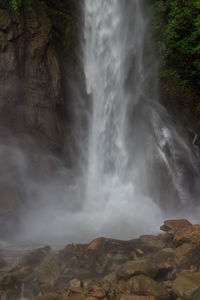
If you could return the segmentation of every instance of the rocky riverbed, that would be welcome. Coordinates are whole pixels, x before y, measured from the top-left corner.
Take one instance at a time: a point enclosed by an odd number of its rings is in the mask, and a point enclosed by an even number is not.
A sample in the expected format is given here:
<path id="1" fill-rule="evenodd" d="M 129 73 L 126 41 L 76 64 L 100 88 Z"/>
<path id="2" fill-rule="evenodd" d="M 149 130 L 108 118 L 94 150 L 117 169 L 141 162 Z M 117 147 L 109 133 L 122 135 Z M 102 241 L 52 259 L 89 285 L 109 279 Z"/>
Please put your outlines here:
<path id="1" fill-rule="evenodd" d="M 23 255 L 18 264 L 14 266 L 5 261 L 3 252 L 1 252 L 0 265 L 0 300 L 14 300 L 18 299 L 25 300 L 107 300 L 111 299 L 116 300 L 200 300 L 200 225 L 194 225 L 185 220 L 166 220 L 160 230 L 165 232 L 158 235 L 144 235 L 136 239 L 126 241 L 104 238 L 98 238 L 88 244 L 67 245 L 65 248 L 59 251 L 54 251 L 48 246 L 34 250 L 35 251 Z"/>

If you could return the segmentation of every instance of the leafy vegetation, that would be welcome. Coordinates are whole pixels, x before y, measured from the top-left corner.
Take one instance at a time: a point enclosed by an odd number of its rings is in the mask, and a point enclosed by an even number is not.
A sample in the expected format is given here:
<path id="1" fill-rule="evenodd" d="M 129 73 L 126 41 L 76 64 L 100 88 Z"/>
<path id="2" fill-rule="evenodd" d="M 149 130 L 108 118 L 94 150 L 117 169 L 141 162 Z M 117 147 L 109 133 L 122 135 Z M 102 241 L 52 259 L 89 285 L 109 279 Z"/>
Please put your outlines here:
<path id="1" fill-rule="evenodd" d="M 175 78 L 183 87 L 200 87 L 200 0 L 155 0 L 155 8 L 154 31 L 157 44 L 157 50 L 162 60 L 164 75 Z"/>
<path id="2" fill-rule="evenodd" d="M 11 7 L 12 7 L 14 11 L 17 11 L 20 5 L 21 5 L 21 1 L 17 0 L 10 0 Z"/>
<path id="3" fill-rule="evenodd" d="M 17 11 L 23 6 L 27 8 L 28 10 L 32 10 L 32 8 L 34 0 L 9 0 L 10 5 L 13 10 L 14 11 L 16 12 Z"/>

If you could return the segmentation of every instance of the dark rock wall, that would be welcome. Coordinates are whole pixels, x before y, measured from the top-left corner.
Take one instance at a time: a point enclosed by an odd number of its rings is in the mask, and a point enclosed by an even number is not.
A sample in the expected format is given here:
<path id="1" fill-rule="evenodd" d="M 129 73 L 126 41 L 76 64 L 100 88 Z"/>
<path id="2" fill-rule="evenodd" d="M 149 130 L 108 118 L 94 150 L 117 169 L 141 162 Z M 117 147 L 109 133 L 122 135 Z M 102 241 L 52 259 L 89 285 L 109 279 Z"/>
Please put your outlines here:
<path id="1" fill-rule="evenodd" d="M 13 11 L 8 2 L 0 9 L 0 117 L 0 124 L 16 134 L 21 133 L 28 133 L 39 142 L 46 145 L 50 149 L 59 151 L 63 151 L 66 122 L 70 128 L 69 120 L 64 116 L 67 112 L 70 100 L 65 98 L 67 80 L 71 76 L 78 73 L 78 54 L 80 50 L 78 43 L 78 34 L 77 30 L 81 17 L 78 1 L 35 1 L 30 8 L 23 4 L 17 11 Z"/>
<path id="2" fill-rule="evenodd" d="M 33 193 L 28 189 L 32 181 L 47 182 L 56 176 L 56 170 L 64 165 L 68 168 L 78 170 L 79 160 L 83 160 L 84 152 L 84 142 L 87 137 L 87 117 L 88 105 L 85 91 L 84 76 L 80 61 L 81 57 L 81 34 L 80 30 L 82 21 L 80 0 L 73 1 L 69 0 L 46 0 L 22 1 L 17 10 L 13 9 L 9 0 L 0 0 L 0 223 L 2 230 L 0 230 L 0 239 L 10 235 L 17 227 L 21 220 L 20 214 L 24 214 L 24 210 L 34 199 Z"/>

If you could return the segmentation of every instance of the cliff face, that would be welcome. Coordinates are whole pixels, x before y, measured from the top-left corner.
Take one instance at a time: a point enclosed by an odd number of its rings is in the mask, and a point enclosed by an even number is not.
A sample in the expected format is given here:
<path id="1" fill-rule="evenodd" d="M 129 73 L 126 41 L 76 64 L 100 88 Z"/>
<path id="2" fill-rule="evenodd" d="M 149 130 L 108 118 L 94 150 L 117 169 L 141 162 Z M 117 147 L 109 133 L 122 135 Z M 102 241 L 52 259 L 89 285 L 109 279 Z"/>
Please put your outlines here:
<path id="1" fill-rule="evenodd" d="M 77 38 L 78 6 L 78 2 L 66 1 L 37 1 L 30 7 L 23 5 L 16 11 L 13 11 L 8 4 L 0 9 L 0 110 L 1 125 L 5 127 L 16 134 L 21 133 L 27 133 L 36 139 L 41 143 L 46 144 L 50 149 L 61 151 L 63 150 L 65 121 L 63 114 L 67 114 L 66 103 L 69 105 L 70 99 L 66 99 L 66 89 L 67 79 L 72 75 L 70 69 L 77 67 L 77 57 L 78 45 L 76 45 Z"/>
<path id="2" fill-rule="evenodd" d="M 30 201 L 35 202 L 30 196 L 33 192 L 27 191 L 28 179 L 49 180 L 48 176 L 53 177 L 59 164 L 59 159 L 62 158 L 62 163 L 66 164 L 68 168 L 78 164 L 79 151 L 74 136 L 80 136 L 84 139 L 86 120 L 84 110 L 86 113 L 84 78 L 79 60 L 80 42 L 78 29 L 81 21 L 81 10 L 79 1 L 62 0 L 28 1 L 22 1 L 20 6 L 15 10 L 11 7 L 10 1 L 1 1 L 0 2 L 0 162 L 1 166 L 0 187 L 0 223 L 4 227 L 0 232 L 0 237 L 7 236 L 20 221 L 20 214 Z M 76 115 L 81 106 L 82 114 L 77 123 Z"/>

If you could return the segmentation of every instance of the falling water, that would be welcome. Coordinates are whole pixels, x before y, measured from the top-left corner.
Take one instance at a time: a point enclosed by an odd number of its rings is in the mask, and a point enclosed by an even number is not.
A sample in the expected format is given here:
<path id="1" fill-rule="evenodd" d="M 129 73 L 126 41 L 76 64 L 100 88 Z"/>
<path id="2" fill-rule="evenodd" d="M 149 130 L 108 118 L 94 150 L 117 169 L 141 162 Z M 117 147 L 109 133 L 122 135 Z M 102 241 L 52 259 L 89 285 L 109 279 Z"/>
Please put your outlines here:
<path id="1" fill-rule="evenodd" d="M 73 103 L 76 113 L 74 119 L 77 127 L 74 131 L 74 138 L 81 149 L 75 153 L 82 153 L 77 160 L 80 162 L 80 173 L 75 170 L 65 168 L 60 160 L 53 176 L 47 180 L 35 179 L 32 175 L 28 157 L 22 151 L 18 151 L 13 147 L 1 148 L 0 157 L 4 152 L 8 155 L 9 159 L 1 161 L 14 161 L 21 177 L 23 190 L 28 200 L 29 205 L 26 211 L 22 211 L 23 231 L 17 238 L 21 244 L 31 248 L 33 244 L 42 245 L 47 243 L 59 247 L 71 242 L 83 242 L 88 241 L 98 236 L 106 236 L 124 239 L 132 238 L 145 233 L 151 233 L 158 229 L 164 218 L 187 217 L 194 221 L 194 217 L 199 215 L 198 197 L 199 193 L 198 150 L 196 146 L 196 134 L 191 144 L 184 131 L 177 128 L 165 108 L 160 104 L 157 84 L 158 64 L 154 52 L 150 29 L 152 12 L 151 7 L 146 0 L 84 0 L 84 23 L 83 64 L 88 94 L 92 105 L 89 113 L 81 103 L 89 103 L 79 95 L 77 86 Z M 84 122 L 80 122 L 82 114 L 89 115 L 89 126 L 81 126 Z M 88 144 L 85 132 L 89 127 Z"/>
<path id="2" fill-rule="evenodd" d="M 28 300 L 28 298 L 24 296 L 25 294 L 25 286 L 24 281 L 21 285 L 20 298 L 20 300 Z"/>
<path id="3" fill-rule="evenodd" d="M 144 6 L 145 1 L 139 0 L 85 0 L 85 30 L 84 63 L 87 88 L 87 93 L 91 95 L 92 101 L 92 113 L 90 125 L 86 198 L 86 206 L 91 213 L 96 212 L 96 226 L 102 229 L 108 221 L 111 228 L 115 228 L 117 232 L 127 235 L 127 225 L 132 224 L 143 229 L 148 226 L 150 231 L 163 217 L 163 210 L 168 212 L 186 206 L 191 198 L 190 184 L 188 178 L 198 178 L 195 154 L 176 130 L 171 119 L 163 107 L 159 104 L 156 75 L 158 65 L 151 46 L 151 38 L 149 30 L 151 19 L 147 14 L 148 8 Z"/>

